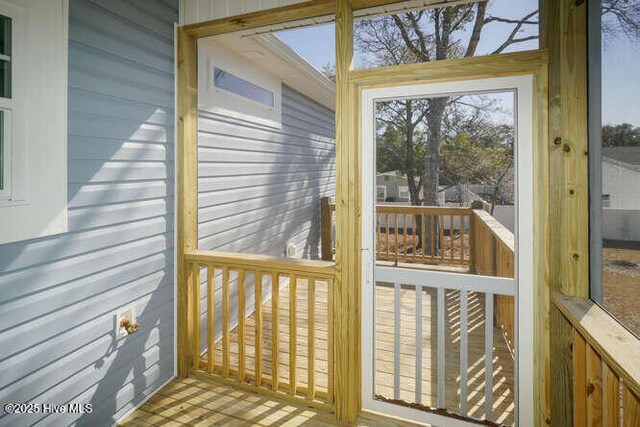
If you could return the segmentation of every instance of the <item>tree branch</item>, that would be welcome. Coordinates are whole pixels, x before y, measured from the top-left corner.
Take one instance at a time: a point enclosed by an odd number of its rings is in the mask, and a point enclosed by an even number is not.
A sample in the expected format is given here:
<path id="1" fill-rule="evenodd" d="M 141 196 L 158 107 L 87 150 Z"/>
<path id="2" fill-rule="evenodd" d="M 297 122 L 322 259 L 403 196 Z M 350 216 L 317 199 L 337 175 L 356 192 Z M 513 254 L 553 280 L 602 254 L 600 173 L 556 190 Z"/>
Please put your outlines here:
<path id="1" fill-rule="evenodd" d="M 538 9 L 524 16 L 513 29 L 511 33 L 505 42 L 494 51 L 493 50 L 492 54 L 497 54 L 502 52 L 508 47 L 513 44 L 523 42 L 529 40 L 537 39 L 539 36 L 528 36 L 519 38 L 515 38 L 519 32 L 524 24 L 525 21 L 527 21 L 538 13 Z"/>
<path id="2" fill-rule="evenodd" d="M 464 56 L 469 57 L 474 56 L 480 39 L 482 29 L 484 25 L 484 19 L 486 12 L 487 2 L 481 2 L 483 3 L 478 3 L 476 16 L 471 36 Z"/>

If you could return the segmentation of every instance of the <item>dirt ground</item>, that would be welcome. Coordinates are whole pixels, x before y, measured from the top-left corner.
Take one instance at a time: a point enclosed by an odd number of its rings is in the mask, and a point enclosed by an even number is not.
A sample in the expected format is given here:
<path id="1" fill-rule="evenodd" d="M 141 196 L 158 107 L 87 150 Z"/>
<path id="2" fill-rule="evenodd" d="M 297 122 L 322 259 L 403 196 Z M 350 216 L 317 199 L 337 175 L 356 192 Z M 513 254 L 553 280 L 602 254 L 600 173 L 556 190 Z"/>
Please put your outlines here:
<path id="1" fill-rule="evenodd" d="M 640 248 L 614 248 L 608 247 L 603 249 L 603 306 L 608 311 L 636 335 L 640 337 Z"/>

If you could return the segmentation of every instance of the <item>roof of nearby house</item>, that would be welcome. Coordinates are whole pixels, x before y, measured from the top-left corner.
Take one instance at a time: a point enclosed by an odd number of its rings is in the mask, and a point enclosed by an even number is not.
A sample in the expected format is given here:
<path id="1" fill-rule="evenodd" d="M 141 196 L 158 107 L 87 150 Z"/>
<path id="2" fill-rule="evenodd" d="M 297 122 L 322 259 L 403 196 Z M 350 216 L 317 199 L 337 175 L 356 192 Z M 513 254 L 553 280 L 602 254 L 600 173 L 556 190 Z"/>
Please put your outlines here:
<path id="1" fill-rule="evenodd" d="M 283 83 L 331 110 L 335 110 L 335 83 L 275 35 L 269 34 L 246 36 L 231 33 L 214 37 L 215 42 L 234 53 L 255 64 L 260 68 L 280 78 Z"/>
<path id="2" fill-rule="evenodd" d="M 640 171 L 640 147 L 628 146 L 621 147 L 602 147 L 602 156 L 603 160 L 616 165 L 637 171 Z"/>

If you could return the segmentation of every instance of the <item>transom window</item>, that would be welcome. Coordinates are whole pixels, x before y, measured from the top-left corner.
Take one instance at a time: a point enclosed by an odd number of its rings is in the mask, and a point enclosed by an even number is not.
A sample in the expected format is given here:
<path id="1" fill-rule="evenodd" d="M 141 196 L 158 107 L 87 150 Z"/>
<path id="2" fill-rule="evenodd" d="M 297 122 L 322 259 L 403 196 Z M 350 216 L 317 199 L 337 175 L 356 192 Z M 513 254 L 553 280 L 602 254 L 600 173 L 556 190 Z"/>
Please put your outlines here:
<path id="1" fill-rule="evenodd" d="M 221 89 L 232 93 L 247 99 L 254 101 L 270 108 L 275 107 L 274 98 L 274 93 L 250 82 L 218 68 L 214 68 L 214 86 Z"/>

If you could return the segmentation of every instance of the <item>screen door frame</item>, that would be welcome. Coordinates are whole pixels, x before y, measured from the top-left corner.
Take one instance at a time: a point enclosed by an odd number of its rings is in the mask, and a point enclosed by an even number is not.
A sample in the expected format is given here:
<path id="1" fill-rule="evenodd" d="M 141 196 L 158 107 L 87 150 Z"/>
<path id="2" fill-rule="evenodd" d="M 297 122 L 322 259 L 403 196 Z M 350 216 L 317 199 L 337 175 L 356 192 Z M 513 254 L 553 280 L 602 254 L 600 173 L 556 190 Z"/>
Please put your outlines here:
<path id="1" fill-rule="evenodd" d="M 516 133 L 515 154 L 515 248 L 514 277 L 516 281 L 515 308 L 515 418 L 517 426 L 532 426 L 534 421 L 534 299 L 534 215 L 533 211 L 534 113 L 534 74 L 427 83 L 412 83 L 362 89 L 361 94 L 362 191 L 361 195 L 362 207 L 362 320 L 361 325 L 362 347 L 362 403 L 363 409 L 420 422 L 451 426 L 461 426 L 472 425 L 467 422 L 374 399 L 375 345 L 374 291 L 375 243 L 374 223 L 376 198 L 375 175 L 376 171 L 375 148 L 375 101 L 412 98 L 426 98 L 440 95 L 515 91 L 514 109 Z"/>

